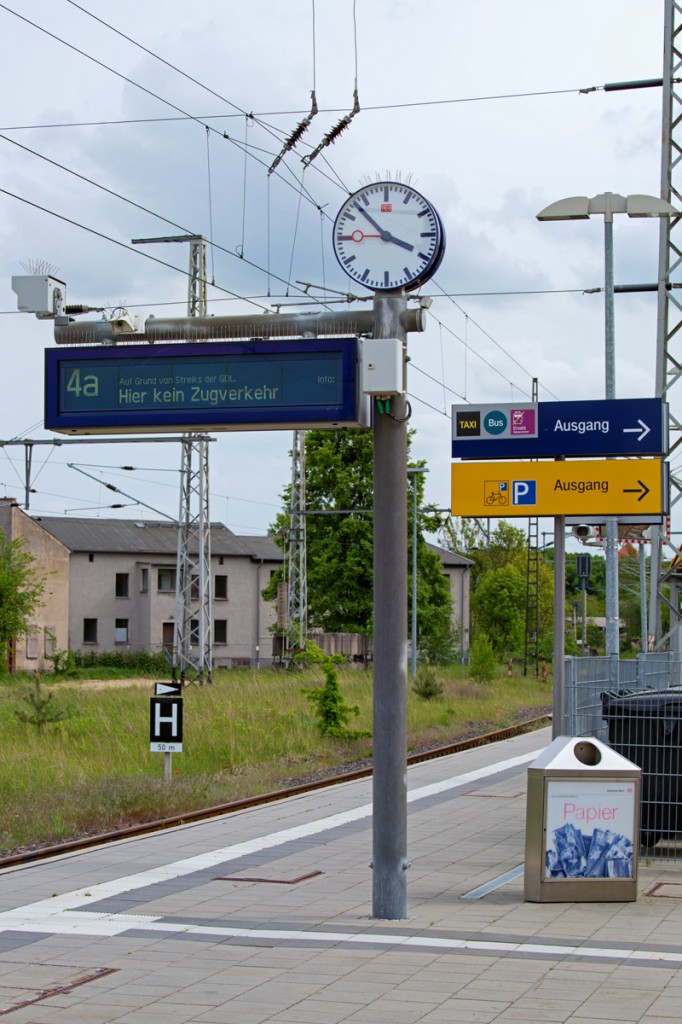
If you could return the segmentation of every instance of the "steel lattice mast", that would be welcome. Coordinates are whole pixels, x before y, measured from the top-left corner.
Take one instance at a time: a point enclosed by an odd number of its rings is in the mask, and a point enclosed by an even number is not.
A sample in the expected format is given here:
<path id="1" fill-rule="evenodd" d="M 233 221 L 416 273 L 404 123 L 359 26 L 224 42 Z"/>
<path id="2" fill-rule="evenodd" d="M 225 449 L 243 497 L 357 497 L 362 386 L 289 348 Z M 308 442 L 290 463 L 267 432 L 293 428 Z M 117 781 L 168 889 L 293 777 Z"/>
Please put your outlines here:
<path id="1" fill-rule="evenodd" d="M 200 435 L 186 434 L 182 439 L 181 481 L 178 530 L 173 667 L 173 678 L 185 683 L 189 673 L 195 673 L 200 684 L 212 682 L 212 647 L 211 564 L 210 540 L 208 440 Z M 190 247 L 189 262 L 188 317 L 207 316 L 206 261 L 206 242 L 202 236 L 181 236 L 168 240 L 188 242 Z"/>
<path id="2" fill-rule="evenodd" d="M 307 637 L 307 584 L 306 537 L 305 458 L 305 431 L 295 430 L 293 436 L 289 523 L 287 543 L 287 618 L 283 652 L 284 662 L 289 666 L 296 652 L 304 650 Z"/>
<path id="3" fill-rule="evenodd" d="M 682 354 L 679 350 L 679 332 L 682 325 L 682 305 L 676 296 L 671 279 L 682 263 L 682 216 L 662 217 L 660 223 L 656 379 L 656 394 L 670 403 L 669 423 L 671 443 L 670 455 L 682 444 L 682 424 L 673 411 L 670 391 L 682 376 Z M 679 175 L 682 156 L 682 136 L 679 131 L 682 115 L 682 99 L 678 82 L 682 66 L 682 6 L 678 0 L 665 0 L 661 182 L 661 198 L 682 209 L 682 182 Z M 652 528 L 650 620 L 649 628 L 657 644 L 661 644 L 661 588 L 665 578 L 661 573 L 661 557 L 662 535 L 658 528 Z M 676 504 L 682 496 L 682 480 L 671 473 L 672 505 Z M 682 621 L 677 605 L 667 602 L 671 609 L 671 629 Z"/>

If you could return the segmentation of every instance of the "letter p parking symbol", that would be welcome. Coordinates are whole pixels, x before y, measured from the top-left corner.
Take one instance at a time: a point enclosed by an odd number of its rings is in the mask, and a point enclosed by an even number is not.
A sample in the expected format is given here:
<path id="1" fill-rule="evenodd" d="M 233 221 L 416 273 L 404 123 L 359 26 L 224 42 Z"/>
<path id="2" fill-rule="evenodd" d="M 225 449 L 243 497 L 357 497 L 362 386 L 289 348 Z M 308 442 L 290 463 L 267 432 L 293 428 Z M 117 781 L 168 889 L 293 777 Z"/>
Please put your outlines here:
<path id="1" fill-rule="evenodd" d="M 536 505 L 536 480 L 512 480 L 512 505 L 516 506 L 521 505 Z"/>

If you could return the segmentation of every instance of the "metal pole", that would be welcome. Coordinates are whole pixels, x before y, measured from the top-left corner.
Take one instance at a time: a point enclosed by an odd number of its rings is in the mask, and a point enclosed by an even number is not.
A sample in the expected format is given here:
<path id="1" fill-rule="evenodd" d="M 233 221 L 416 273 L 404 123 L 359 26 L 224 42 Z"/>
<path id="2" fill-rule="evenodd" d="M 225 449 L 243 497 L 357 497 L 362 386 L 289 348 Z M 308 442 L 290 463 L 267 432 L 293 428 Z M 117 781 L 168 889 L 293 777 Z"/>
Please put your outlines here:
<path id="1" fill-rule="evenodd" d="M 413 518 L 412 541 L 412 588 L 411 627 L 411 679 L 415 681 L 417 672 L 417 639 L 418 635 L 417 622 L 418 617 L 417 610 L 417 514 L 418 510 L 417 497 L 417 474 L 427 472 L 427 467 L 415 467 L 407 470 L 412 477 L 413 491 Z"/>
<path id="2" fill-rule="evenodd" d="M 646 575 L 646 543 L 640 540 L 639 547 L 639 567 L 640 601 L 641 637 L 641 644 L 640 648 L 641 654 L 645 659 L 648 648 L 647 596 Z"/>
<path id="3" fill-rule="evenodd" d="M 613 236 L 613 215 L 609 204 L 610 193 L 606 193 L 605 231 L 604 235 L 605 245 L 605 399 L 616 399 L 615 359 L 614 298 Z M 619 656 L 619 605 L 618 582 L 618 524 L 616 519 L 610 517 L 606 523 L 605 561 L 606 565 L 606 627 L 605 632 L 606 656 Z"/>
<path id="4" fill-rule="evenodd" d="M 554 653 L 553 664 L 553 702 L 552 739 L 565 734 L 565 516 L 554 516 L 554 601 L 553 646 Z"/>
<path id="5" fill-rule="evenodd" d="M 407 783 L 406 779 L 407 727 L 407 405 L 404 394 L 390 398 L 390 413 L 374 411 L 374 598 L 373 843 L 372 914 L 377 919 L 403 919 L 407 912 Z M 406 332 L 401 319 L 407 305 L 404 291 L 374 295 L 375 338 L 398 338 L 406 347 Z"/>
<path id="6" fill-rule="evenodd" d="M 411 646 L 411 677 L 414 682 L 416 678 L 417 668 L 417 477 L 416 472 L 412 472 L 413 496 L 412 573 Z"/>

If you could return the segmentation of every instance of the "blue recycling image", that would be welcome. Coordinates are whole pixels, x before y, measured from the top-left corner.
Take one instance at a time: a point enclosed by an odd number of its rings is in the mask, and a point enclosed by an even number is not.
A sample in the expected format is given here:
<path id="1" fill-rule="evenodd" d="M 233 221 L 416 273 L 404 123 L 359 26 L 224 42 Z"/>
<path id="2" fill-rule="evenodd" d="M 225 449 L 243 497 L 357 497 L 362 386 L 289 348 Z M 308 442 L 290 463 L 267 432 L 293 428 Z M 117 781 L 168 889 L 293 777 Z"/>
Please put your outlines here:
<path id="1" fill-rule="evenodd" d="M 631 878 L 633 874 L 633 863 L 634 849 L 632 841 L 625 836 L 607 829 L 595 828 L 591 835 L 583 832 L 571 824 L 565 824 L 553 830 L 552 837 L 552 848 L 547 848 L 545 861 L 547 878 Z"/>

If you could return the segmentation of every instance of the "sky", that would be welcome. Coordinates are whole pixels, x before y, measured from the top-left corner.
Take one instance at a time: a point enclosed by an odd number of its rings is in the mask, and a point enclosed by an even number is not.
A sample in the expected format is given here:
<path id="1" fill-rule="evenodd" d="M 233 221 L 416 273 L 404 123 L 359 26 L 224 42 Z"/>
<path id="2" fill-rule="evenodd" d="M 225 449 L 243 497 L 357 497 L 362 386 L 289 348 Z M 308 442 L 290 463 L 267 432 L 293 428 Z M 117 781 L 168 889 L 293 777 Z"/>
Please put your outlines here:
<path id="1" fill-rule="evenodd" d="M 602 287 L 604 271 L 603 220 L 540 224 L 536 212 L 559 198 L 605 192 L 660 194 L 661 89 L 604 92 L 604 83 L 658 78 L 662 73 L 664 0 L 572 0 L 571 5 L 529 0 L 304 0 L 196 0 L 192 5 L 178 0 L 14 0 L 0 4 L 3 109 L 0 144 L 0 343 L 5 356 L 0 381 L 0 439 L 53 437 L 43 429 L 43 351 L 54 345 L 52 324 L 18 312 L 9 280 L 33 260 L 45 260 L 67 284 L 67 301 L 150 316 L 184 316 L 187 299 L 187 249 L 179 245 L 146 247 L 163 265 L 130 248 L 130 239 L 190 232 L 209 238 L 209 311 L 222 315 L 253 311 L 369 308 L 345 298 L 362 290 L 347 278 L 332 253 L 332 224 L 347 195 L 371 180 L 409 180 L 439 211 L 448 241 L 442 266 L 419 294 L 432 297 L 425 333 L 410 335 L 408 390 L 414 431 L 413 456 L 428 462 L 424 500 L 438 508 L 450 508 L 451 405 L 527 401 L 536 377 L 541 401 L 604 398 L 604 316 Z M 178 444 L 100 444 L 33 448 L 31 513 L 149 518 L 178 515 L 180 452 Z M 290 482 L 291 431 L 219 433 L 210 448 L 211 517 L 241 534 L 265 534 L 280 508 L 282 489 Z M 616 394 L 624 398 L 653 396 L 656 350 L 656 297 L 652 294 L 616 295 Z M 654 282 L 657 276 L 659 221 L 614 218 L 615 284 Z M 0 448 L 0 492 L 24 500 L 24 447 Z M 305 168 L 301 160 L 352 107 L 356 82 L 361 110 L 337 140 Z M 288 136 L 309 110 L 313 88 L 320 111 L 296 147 L 270 176 L 267 171 Z"/>

